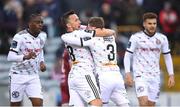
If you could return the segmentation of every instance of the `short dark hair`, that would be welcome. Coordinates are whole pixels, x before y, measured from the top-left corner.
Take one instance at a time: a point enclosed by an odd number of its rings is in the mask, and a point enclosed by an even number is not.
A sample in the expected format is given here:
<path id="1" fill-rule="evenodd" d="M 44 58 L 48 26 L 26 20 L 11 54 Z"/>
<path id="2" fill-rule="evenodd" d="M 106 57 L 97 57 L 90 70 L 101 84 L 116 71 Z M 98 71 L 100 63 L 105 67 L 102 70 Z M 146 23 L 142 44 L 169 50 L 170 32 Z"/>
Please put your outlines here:
<path id="1" fill-rule="evenodd" d="M 41 14 L 37 13 L 33 13 L 35 14 L 31 14 L 28 19 L 28 23 L 29 22 L 36 18 L 37 17 L 41 16 Z"/>
<path id="2" fill-rule="evenodd" d="M 68 19 L 70 15 L 75 14 L 75 11 L 74 10 L 70 10 L 66 12 L 66 14 L 65 12 L 61 18 L 61 25 L 65 28 L 67 28 L 66 24 L 68 23 Z"/>
<path id="3" fill-rule="evenodd" d="M 144 13 L 143 16 L 143 22 L 147 19 L 157 19 L 157 17 L 158 17 L 156 13 L 150 12 L 146 12 L 148 13 Z"/>
<path id="4" fill-rule="evenodd" d="M 101 17 L 91 17 L 88 22 L 89 25 L 93 27 L 99 28 L 103 29 L 101 28 L 104 28 L 104 19 Z"/>

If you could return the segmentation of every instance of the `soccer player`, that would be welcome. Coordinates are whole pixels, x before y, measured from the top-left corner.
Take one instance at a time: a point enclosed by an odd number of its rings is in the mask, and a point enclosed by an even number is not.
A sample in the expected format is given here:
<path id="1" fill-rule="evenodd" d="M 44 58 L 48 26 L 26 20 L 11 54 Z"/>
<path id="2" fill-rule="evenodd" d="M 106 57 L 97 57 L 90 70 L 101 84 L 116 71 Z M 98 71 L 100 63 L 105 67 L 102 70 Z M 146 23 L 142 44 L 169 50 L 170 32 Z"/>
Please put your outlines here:
<path id="1" fill-rule="evenodd" d="M 80 46 L 83 46 L 83 41 L 87 40 L 94 36 L 95 35 L 103 36 L 115 33 L 111 30 L 106 29 L 93 31 L 94 30 L 81 30 L 80 27 L 80 23 L 81 23 L 78 16 L 76 15 L 74 11 L 68 11 L 63 15 L 62 20 L 61 19 L 63 25 L 66 29 L 67 33 L 63 34 L 61 37 L 65 44 L 71 58 L 72 64 L 71 70 L 69 73 L 68 77 L 68 81 L 70 97 L 69 105 L 72 106 L 84 106 L 87 104 L 94 106 L 101 106 L 102 102 L 100 98 L 99 91 L 96 82 L 93 72 L 93 68 L 94 66 L 92 57 L 88 48 L 82 47 Z"/>
<path id="2" fill-rule="evenodd" d="M 124 61 L 124 65 L 126 74 L 125 76 L 127 85 L 128 85 L 132 86 L 133 82 L 132 77 L 130 73 L 130 68 L 131 56 L 133 59 L 133 69 L 135 85 L 136 92 L 140 106 L 154 106 L 157 101 L 159 97 L 160 91 L 160 70 L 159 65 L 160 53 L 162 52 L 164 56 L 167 69 L 169 75 L 168 86 L 171 87 L 175 85 L 174 76 L 173 66 L 168 41 L 166 36 L 160 33 L 156 32 L 157 24 L 157 15 L 154 13 L 148 12 L 143 15 L 143 24 L 144 30 L 136 33 L 131 36 L 128 45 L 127 49 L 125 53 Z"/>
<path id="3" fill-rule="evenodd" d="M 115 39 L 115 35 L 110 35 L 107 37 L 93 37 L 93 38 L 89 40 L 84 42 L 84 46 L 89 46 L 94 60 L 95 66 L 95 72 L 99 86 L 103 104 L 103 106 L 108 106 L 110 99 L 116 104 L 116 106 L 124 107 L 128 107 L 129 100 L 127 98 L 127 93 L 124 85 L 124 81 L 120 72 L 120 70 L 117 64 L 117 49 Z M 88 29 L 92 30 L 97 29 L 103 29 L 104 27 L 104 21 L 102 17 L 92 17 L 88 22 Z"/>
<path id="4" fill-rule="evenodd" d="M 68 75 L 70 71 L 71 67 L 69 60 L 70 60 L 69 57 L 68 52 L 65 48 L 64 50 L 62 60 L 62 64 L 61 69 L 62 73 L 61 74 L 60 88 L 61 92 L 62 100 L 61 99 L 62 106 L 67 106 L 69 102 L 69 99 L 70 95 L 69 97 L 68 82 Z"/>
<path id="5" fill-rule="evenodd" d="M 33 106 L 42 106 L 43 104 L 43 98 L 41 85 L 38 73 L 39 70 L 43 72 L 47 69 L 46 68 L 44 61 L 44 57 L 43 48 L 47 37 L 46 33 L 41 31 L 43 26 L 43 20 L 40 14 L 33 14 L 29 17 L 28 28 L 24 30 L 17 33 L 13 38 L 9 52 L 7 58 L 8 61 L 12 61 L 13 63 L 10 69 L 9 78 L 10 76 L 10 105 L 13 106 L 20 106 L 22 102 L 24 94 L 28 96 L 31 101 Z"/>

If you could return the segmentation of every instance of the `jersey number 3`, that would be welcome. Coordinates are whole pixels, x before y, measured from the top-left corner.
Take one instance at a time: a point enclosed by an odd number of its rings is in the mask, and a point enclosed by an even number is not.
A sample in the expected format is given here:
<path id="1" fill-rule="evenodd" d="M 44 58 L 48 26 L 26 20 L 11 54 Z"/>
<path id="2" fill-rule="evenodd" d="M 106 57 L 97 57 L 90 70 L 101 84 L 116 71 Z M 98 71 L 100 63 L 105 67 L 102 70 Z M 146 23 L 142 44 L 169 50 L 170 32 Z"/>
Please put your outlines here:
<path id="1" fill-rule="evenodd" d="M 115 59 L 114 46 L 112 44 L 108 44 L 107 46 L 107 50 L 110 50 L 110 55 L 109 53 L 108 58 L 111 62 L 112 61 Z"/>

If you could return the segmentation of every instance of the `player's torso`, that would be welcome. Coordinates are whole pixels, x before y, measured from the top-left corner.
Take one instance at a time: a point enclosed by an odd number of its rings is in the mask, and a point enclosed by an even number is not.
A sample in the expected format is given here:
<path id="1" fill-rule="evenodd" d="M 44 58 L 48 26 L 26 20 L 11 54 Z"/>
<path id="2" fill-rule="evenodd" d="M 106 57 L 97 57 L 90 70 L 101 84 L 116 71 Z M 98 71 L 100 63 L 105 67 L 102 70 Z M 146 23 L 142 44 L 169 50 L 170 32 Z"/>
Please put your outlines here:
<path id="1" fill-rule="evenodd" d="M 15 62 L 12 64 L 11 71 L 12 73 L 23 74 L 33 74 L 38 72 L 38 66 L 39 62 L 37 61 L 39 61 L 39 57 L 40 53 L 42 50 L 44 44 L 43 43 L 45 42 L 41 41 L 43 40 L 39 38 L 42 35 L 40 34 L 39 33 L 39 37 L 36 37 L 36 38 L 31 35 L 25 30 L 24 30 L 20 32 L 19 31 L 18 35 L 20 40 L 16 40 L 18 41 L 18 48 L 19 46 L 18 53 L 16 54 L 23 55 L 21 54 L 26 55 L 31 51 L 35 52 L 37 56 L 35 59 L 26 60 L 19 62 Z"/>
<path id="2" fill-rule="evenodd" d="M 94 37 L 92 40 L 93 42 L 91 46 L 90 45 L 91 53 L 92 53 L 95 64 L 96 71 L 97 70 L 101 70 L 99 69 L 103 70 L 102 69 L 109 71 L 114 71 L 118 70 L 119 72 L 119 67 L 117 65 L 117 53 L 115 39 L 113 36 L 108 36 L 110 37 Z"/>
<path id="3" fill-rule="evenodd" d="M 161 51 L 163 40 L 163 39 L 157 32 L 154 36 L 150 37 L 148 36 L 144 33 L 140 33 L 135 36 L 137 36 L 136 39 L 137 39 L 136 42 L 136 48 L 133 54 L 134 54 L 133 60 L 134 62 L 134 67 L 133 67 L 136 71 L 143 72 L 157 72 L 158 75 L 159 71 L 159 59 Z"/>
<path id="4" fill-rule="evenodd" d="M 81 66 L 85 68 L 88 68 L 93 69 L 94 66 L 92 57 L 90 51 L 88 47 L 82 47 L 66 43 L 65 44 L 65 45 L 68 51 L 70 59 L 71 59 L 72 67 L 73 69 L 73 65 L 75 67 L 81 67 Z M 70 36 L 73 37 L 71 36 L 78 37 L 79 37 L 79 35 L 75 33 L 72 33 L 66 36 Z"/>

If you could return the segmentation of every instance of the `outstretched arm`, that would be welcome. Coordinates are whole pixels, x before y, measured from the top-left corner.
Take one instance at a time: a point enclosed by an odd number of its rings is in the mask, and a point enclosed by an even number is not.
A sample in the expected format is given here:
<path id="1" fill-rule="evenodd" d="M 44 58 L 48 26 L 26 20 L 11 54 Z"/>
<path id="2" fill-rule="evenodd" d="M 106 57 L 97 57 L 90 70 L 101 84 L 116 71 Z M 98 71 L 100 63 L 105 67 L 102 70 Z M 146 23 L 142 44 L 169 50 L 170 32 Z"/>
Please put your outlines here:
<path id="1" fill-rule="evenodd" d="M 100 37 L 109 36 L 113 36 L 111 35 L 116 36 L 116 34 L 114 30 L 103 28 L 104 29 L 96 28 L 95 31 L 96 31 L 95 36 Z"/>

